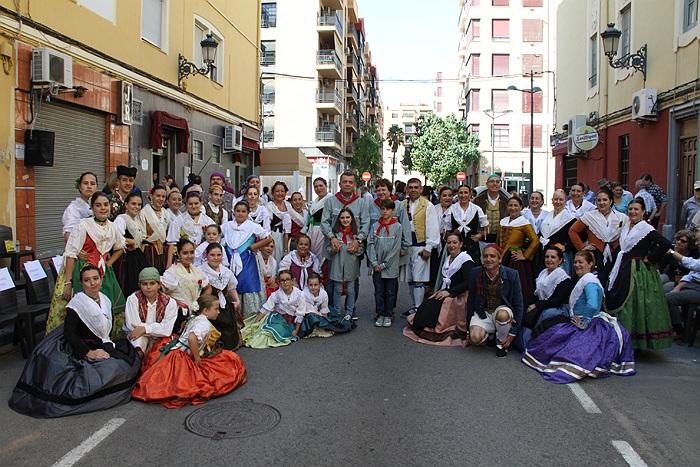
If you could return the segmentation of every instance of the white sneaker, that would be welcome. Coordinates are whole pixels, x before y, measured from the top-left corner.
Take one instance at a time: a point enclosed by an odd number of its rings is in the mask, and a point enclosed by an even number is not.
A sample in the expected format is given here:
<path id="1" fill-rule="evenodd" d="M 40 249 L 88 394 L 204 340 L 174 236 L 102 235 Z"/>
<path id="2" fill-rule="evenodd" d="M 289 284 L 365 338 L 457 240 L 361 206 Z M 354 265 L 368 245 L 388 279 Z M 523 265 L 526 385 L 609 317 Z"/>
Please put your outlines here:
<path id="1" fill-rule="evenodd" d="M 392 323 L 392 321 L 391 317 L 387 317 L 389 316 L 383 318 L 383 327 L 391 327 Z"/>
<path id="2" fill-rule="evenodd" d="M 318 333 L 317 331 L 316 337 L 323 338 L 332 337 L 334 334 L 334 332 L 323 329 L 317 328 Z"/>
<path id="3" fill-rule="evenodd" d="M 383 316 L 379 316 L 376 320 L 375 322 L 375 326 L 378 327 L 380 327 L 384 326 L 384 318 Z"/>
<path id="4" fill-rule="evenodd" d="M 352 320 L 352 316 L 350 314 L 346 314 L 343 319 L 343 321 L 350 321 Z"/>

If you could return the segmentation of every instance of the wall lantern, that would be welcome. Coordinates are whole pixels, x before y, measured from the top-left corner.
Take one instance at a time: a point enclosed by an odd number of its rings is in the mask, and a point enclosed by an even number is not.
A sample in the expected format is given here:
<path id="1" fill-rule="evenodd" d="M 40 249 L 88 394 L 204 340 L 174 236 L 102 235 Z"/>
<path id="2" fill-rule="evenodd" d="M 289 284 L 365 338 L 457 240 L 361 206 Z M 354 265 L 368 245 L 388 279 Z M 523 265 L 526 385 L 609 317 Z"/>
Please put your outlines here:
<path id="1" fill-rule="evenodd" d="M 609 59 L 609 65 L 613 68 L 633 68 L 641 72 L 646 82 L 647 44 L 643 45 L 635 54 L 628 54 L 618 59 L 613 59 L 617 54 L 618 45 L 622 32 L 614 27 L 616 23 L 608 23 L 608 28 L 600 34 L 603 43 L 604 53 Z"/>
<path id="2" fill-rule="evenodd" d="M 202 55 L 205 66 L 201 68 L 189 61 L 181 54 L 179 54 L 178 86 L 181 87 L 183 79 L 189 76 L 199 74 L 206 75 L 210 72 L 215 61 L 218 44 L 217 40 L 213 38 L 212 34 L 207 34 L 205 39 L 204 39 L 199 43 L 202 48 Z"/>

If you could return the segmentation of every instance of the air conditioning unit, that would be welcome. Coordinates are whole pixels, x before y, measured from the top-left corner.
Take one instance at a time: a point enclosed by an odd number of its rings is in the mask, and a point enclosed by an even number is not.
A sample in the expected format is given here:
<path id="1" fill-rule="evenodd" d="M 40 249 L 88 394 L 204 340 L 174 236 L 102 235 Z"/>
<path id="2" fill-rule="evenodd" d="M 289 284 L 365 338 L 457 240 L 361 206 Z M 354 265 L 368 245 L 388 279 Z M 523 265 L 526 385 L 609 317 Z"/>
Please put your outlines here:
<path id="1" fill-rule="evenodd" d="M 632 101 L 632 120 L 644 120 L 648 121 L 650 120 L 655 121 L 657 114 L 656 110 L 657 96 L 657 90 L 654 88 L 644 88 L 633 94 Z"/>
<path id="2" fill-rule="evenodd" d="M 54 84 L 66 88 L 73 88 L 72 71 L 72 58 L 66 55 L 47 48 L 36 48 L 32 50 L 31 77 L 34 84 Z"/>
<path id="3" fill-rule="evenodd" d="M 227 125 L 223 128 L 225 129 L 223 150 L 225 152 L 242 151 L 242 127 L 238 125 Z"/>
<path id="4" fill-rule="evenodd" d="M 575 156 L 585 154 L 585 151 L 581 150 L 575 145 L 573 140 L 573 136 L 578 128 L 587 124 L 587 119 L 585 115 L 575 115 L 569 118 L 568 126 L 567 154 Z"/>

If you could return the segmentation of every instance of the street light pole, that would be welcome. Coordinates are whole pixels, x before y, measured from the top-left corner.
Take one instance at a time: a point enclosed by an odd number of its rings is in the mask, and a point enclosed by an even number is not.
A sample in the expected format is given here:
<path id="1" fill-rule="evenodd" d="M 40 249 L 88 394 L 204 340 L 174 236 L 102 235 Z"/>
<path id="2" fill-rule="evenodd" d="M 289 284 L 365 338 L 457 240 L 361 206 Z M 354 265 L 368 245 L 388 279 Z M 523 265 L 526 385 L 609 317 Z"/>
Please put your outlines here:
<path id="1" fill-rule="evenodd" d="M 533 192 L 534 188 L 534 94 L 543 90 L 538 87 L 534 87 L 534 71 L 530 70 L 530 89 L 523 90 L 519 89 L 515 86 L 509 86 L 507 90 L 515 90 L 530 94 L 530 162 L 530 179 L 528 184 L 529 194 L 530 196 Z"/>
<path id="2" fill-rule="evenodd" d="M 495 106 L 493 100 L 491 109 L 484 110 L 484 114 L 485 114 L 492 120 L 491 131 L 491 172 L 495 174 L 495 119 L 506 115 L 513 112 L 509 109 L 504 110 L 500 115 L 496 115 Z"/>

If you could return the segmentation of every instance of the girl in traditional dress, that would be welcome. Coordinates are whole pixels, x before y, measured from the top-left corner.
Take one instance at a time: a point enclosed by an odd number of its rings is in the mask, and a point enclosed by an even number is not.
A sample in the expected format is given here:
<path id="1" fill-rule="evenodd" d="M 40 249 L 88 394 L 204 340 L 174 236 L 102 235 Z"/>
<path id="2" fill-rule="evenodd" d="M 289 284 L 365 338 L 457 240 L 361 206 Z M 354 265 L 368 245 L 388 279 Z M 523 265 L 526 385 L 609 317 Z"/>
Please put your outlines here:
<path id="1" fill-rule="evenodd" d="M 306 234 L 307 230 L 309 216 L 308 211 L 304 203 L 303 196 L 298 192 L 291 194 L 290 203 L 293 208 L 288 211 L 292 222 L 291 225 L 289 251 L 296 249 L 296 241 L 302 234 Z"/>
<path id="2" fill-rule="evenodd" d="M 537 235 L 539 235 L 541 231 L 541 225 L 551 214 L 549 211 L 542 209 L 544 202 L 544 196 L 540 191 L 535 191 L 530 195 L 529 202 L 529 208 L 523 210 L 522 214 L 532 225 Z"/>
<path id="3" fill-rule="evenodd" d="M 275 249 L 273 256 L 278 263 L 288 251 L 288 240 L 291 233 L 291 218 L 289 212 L 292 208 L 290 204 L 285 200 L 288 189 L 285 183 L 277 180 L 272 187 L 272 200 L 265 205 L 271 215 L 270 230 L 271 228 L 271 235 L 275 243 Z"/>
<path id="4" fill-rule="evenodd" d="M 250 211 L 249 216 L 250 220 L 260 225 L 265 231 L 270 232 L 270 213 L 264 205 L 260 204 L 259 189 L 254 186 L 249 186 L 245 192 L 245 199 L 248 203 Z"/>
<path id="5" fill-rule="evenodd" d="M 601 189 L 596 198 L 597 209 L 585 213 L 573 224 L 569 231 L 569 236 L 576 249 L 591 251 L 595 256 L 598 267 L 599 279 L 602 284 L 606 284 L 618 251 L 620 234 L 625 223 L 628 219 L 626 215 L 611 209 L 613 196 L 609 190 Z M 587 233 L 587 243 L 583 242 L 580 235 L 585 232 Z"/>
<path id="6" fill-rule="evenodd" d="M 131 193 L 125 198 L 124 203 L 126 210 L 126 214 L 121 214 L 115 219 L 114 224 L 125 238 L 126 249 L 125 253 L 117 264 L 115 264 L 115 271 L 118 263 L 120 271 L 118 275 L 121 279 L 120 283 L 122 287 L 124 294 L 127 297 L 139 290 L 139 273 L 148 266 L 143 250 L 143 244 L 146 234 L 146 225 L 141 213 L 141 208 L 142 202 L 141 195 L 136 193 Z"/>
<path id="7" fill-rule="evenodd" d="M 553 212 L 543 221 L 540 227 L 540 241 L 542 248 L 538 254 L 536 262 L 535 273 L 538 273 L 545 269 L 544 258 L 544 249 L 550 246 L 556 246 L 562 250 L 563 254 L 563 261 L 562 266 L 570 277 L 573 273 L 573 252 L 576 250 L 569 236 L 569 229 L 576 222 L 576 218 L 565 208 L 566 200 L 566 195 L 563 190 L 559 189 L 554 192 L 552 199 Z"/>
<path id="8" fill-rule="evenodd" d="M 279 264 L 278 270 L 290 270 L 295 278 L 297 287 L 304 290 L 308 278 L 311 273 L 321 273 L 321 265 L 319 259 L 310 250 L 310 239 L 306 234 L 301 234 L 297 239 L 297 248 L 289 252 L 282 260 Z"/>
<path id="9" fill-rule="evenodd" d="M 462 236 L 456 232 L 451 232 L 447 238 L 447 256 L 441 270 L 442 276 L 442 288 L 422 303 L 416 312 L 408 317 L 408 326 L 403 330 L 404 335 L 418 342 L 441 345 L 466 346 L 468 342 L 468 329 L 466 319 L 466 303 L 471 271 L 475 263 L 467 252 L 462 251 Z"/>
<path id="10" fill-rule="evenodd" d="M 178 252 L 179 260 L 166 270 L 162 277 L 162 285 L 166 293 L 176 300 L 180 311 L 172 332 L 179 333 L 182 323 L 198 310 L 197 298 L 202 294 L 211 292 L 211 287 L 206 277 L 201 270 L 192 264 L 194 259 L 194 245 L 189 239 L 182 237 L 176 245 Z"/>
<path id="11" fill-rule="evenodd" d="M 211 185 L 209 192 L 209 200 L 204 204 L 205 214 L 215 222 L 219 226 L 229 221 L 228 211 L 221 205 L 224 197 L 224 189 L 218 185 Z"/>
<path id="12" fill-rule="evenodd" d="M 337 313 L 344 316 L 344 320 L 348 321 L 353 318 L 356 298 L 355 293 L 355 281 L 359 276 L 360 259 L 364 252 L 363 243 L 354 254 L 348 253 L 348 246 L 353 243 L 355 236 L 358 232 L 358 226 L 352 211 L 347 208 L 342 208 L 339 213 L 333 231 L 341 246 L 340 251 L 334 251 L 330 245 L 328 247 L 331 263 L 329 270 L 329 293 L 334 296 L 333 304 Z M 346 293 L 345 312 L 342 312 L 341 301 L 341 296 L 343 289 L 343 284 L 345 284 Z"/>
<path id="13" fill-rule="evenodd" d="M 337 333 L 349 332 L 352 328 L 352 322 L 343 320 L 341 316 L 331 310 L 328 305 L 328 295 L 322 286 L 322 277 L 316 273 L 311 273 L 307 281 L 307 285 L 303 291 L 306 302 L 306 312 L 299 328 L 298 337 L 330 337 Z"/>
<path id="14" fill-rule="evenodd" d="M 206 249 L 206 255 L 207 261 L 201 266 L 201 270 L 207 278 L 212 289 L 211 291 L 214 296 L 218 297 L 220 309 L 220 314 L 212 323 L 221 334 L 220 340 L 225 350 L 237 350 L 241 344 L 239 326 L 243 325 L 241 317 L 239 324 L 240 301 L 236 289 L 238 282 L 232 271 L 221 262 L 224 257 L 223 248 L 219 243 L 209 243 Z"/>
<path id="15" fill-rule="evenodd" d="M 201 404 L 212 398 L 228 394 L 248 381 L 245 365 L 237 354 L 216 346 L 218 332 L 211 323 L 219 314 L 219 303 L 215 296 L 205 294 L 197 299 L 199 312 L 188 321 L 180 338 L 161 338 L 145 358 L 142 367 L 143 372 L 133 391 L 133 398 L 150 403 L 157 403 L 169 408 L 178 408 L 191 404 Z"/>
<path id="16" fill-rule="evenodd" d="M 181 211 L 183 204 L 183 197 L 179 190 L 175 189 L 176 190 L 171 190 L 167 196 L 167 205 L 170 215 L 171 221 L 178 217 L 181 213 Z"/>
<path id="17" fill-rule="evenodd" d="M 274 240 L 270 243 L 262 248 L 256 253 L 256 258 L 257 264 L 265 285 L 266 299 L 269 298 L 272 293 L 280 287 L 277 281 L 277 264 L 272 254 L 274 250 Z M 246 319 L 248 316 L 244 316 Z"/>
<path id="18" fill-rule="evenodd" d="M 187 194 L 187 211 L 174 218 L 170 224 L 167 237 L 168 243 L 168 268 L 172 263 L 172 259 L 175 252 L 175 244 L 182 238 L 187 238 L 192 242 L 195 248 L 203 241 L 204 232 L 208 226 L 215 223 L 213 220 L 201 211 L 201 200 L 198 192 L 191 192 Z"/>
<path id="19" fill-rule="evenodd" d="M 166 199 L 166 190 L 162 185 L 157 185 L 150 190 L 150 198 L 151 202 L 141 209 L 141 215 L 146 227 L 146 237 L 143 241 L 143 251 L 148 265 L 156 268 L 161 275 L 165 271 L 167 264 L 167 249 L 166 244 L 168 227 L 171 221 L 171 212 L 163 207 Z"/>
<path id="20" fill-rule="evenodd" d="M 294 279 L 290 271 L 284 270 L 278 273 L 280 288 L 271 295 L 261 308 L 257 316 L 251 316 L 245 320 L 245 325 L 241 331 L 244 345 L 253 348 L 264 348 L 285 346 L 297 340 L 298 326 L 303 321 L 307 307 L 303 292 L 294 286 Z"/>
<path id="21" fill-rule="evenodd" d="M 323 206 L 328 194 L 328 187 L 325 179 L 319 177 L 314 180 L 313 185 L 314 191 L 317 196 L 310 205 L 308 210 L 309 214 L 309 221 L 307 234 L 311 240 L 311 252 L 315 254 L 322 263 L 322 269 L 326 268 L 325 263 L 325 259 L 323 250 L 324 238 L 321 228 L 321 219 L 323 211 Z M 322 276 L 327 281 L 325 270 Z"/>
<path id="22" fill-rule="evenodd" d="M 604 296 L 602 284 L 592 272 L 595 265 L 595 259 L 591 251 L 581 251 L 576 254 L 574 261 L 574 268 L 579 279 L 572 291 L 569 300 L 570 317 L 566 321 L 551 327 L 531 340 L 522 357 L 524 363 L 542 374 L 544 379 L 553 383 L 566 384 L 588 377 L 597 378 L 607 377 L 611 375 L 630 376 L 635 374 L 634 354 L 630 341 L 630 335 L 617 319 L 600 311 Z"/>
<path id="23" fill-rule="evenodd" d="M 524 306 L 528 306 L 532 302 L 535 288 L 532 267 L 532 261 L 540 245 L 539 239 L 530 223 L 522 214 L 522 202 L 519 197 L 510 197 L 507 206 L 509 216 L 500 220 L 500 229 L 498 235 L 500 247 L 504 253 L 503 264 L 518 271 L 520 280 Z M 529 238 L 530 242 L 525 250 L 526 242 Z"/>
<path id="24" fill-rule="evenodd" d="M 102 275 L 101 292 L 110 299 L 114 320 L 113 338 L 123 337 L 122 327 L 124 323 L 124 313 L 125 298 L 112 268 L 113 263 L 123 254 L 125 246 L 124 239 L 115 225 L 109 220 L 110 206 L 107 196 L 101 192 L 96 192 L 91 199 L 92 217 L 80 220 L 69 236 L 64 253 L 64 266 L 57 277 L 46 327 L 47 334 L 63 323 L 66 313 L 65 308 L 73 293 L 82 291 L 80 271 L 88 262 L 98 267 Z M 83 252 L 87 254 L 87 260 L 77 257 Z M 107 258 L 112 249 L 113 253 Z"/>
<path id="25" fill-rule="evenodd" d="M 550 245 L 544 249 L 544 259 L 545 269 L 541 271 L 536 280 L 535 300 L 525 311 L 521 328 L 516 340 L 516 347 L 524 349 L 529 343 L 530 339 L 544 330 L 542 323 L 546 326 L 547 320 L 561 316 L 568 317 L 569 313 L 568 302 L 571 289 L 571 279 L 567 272 L 561 267 L 564 258 L 562 250 L 556 246 Z"/>
<path id="26" fill-rule="evenodd" d="M 126 339 L 112 340 L 110 336 L 112 328 L 112 305 L 108 297 L 100 292 L 102 281 L 100 268 L 89 264 L 80 270 L 80 280 L 82 292 L 77 292 L 67 305 L 64 325 L 48 335 L 39 343 L 26 363 L 22 374 L 9 402 L 9 407 L 20 413 L 37 418 L 51 418 L 102 410 L 128 402 L 139 371 L 141 362 L 136 352 Z"/>
<path id="27" fill-rule="evenodd" d="M 570 187 L 569 196 L 570 194 L 570 200 L 566 202 L 566 209 L 577 219 L 587 212 L 594 210 L 595 206 L 590 202 L 584 199 L 583 200 L 584 187 L 582 183 L 576 183 Z"/>
<path id="28" fill-rule="evenodd" d="M 446 212 L 443 222 L 443 227 L 446 232 L 455 232 L 459 234 L 461 238 L 462 250 L 468 253 L 477 266 L 481 264 L 481 255 L 479 242 L 485 238 L 484 228 L 489 225 L 486 216 L 480 207 L 470 202 L 471 198 L 471 190 L 469 186 L 463 185 L 458 188 L 457 193 L 458 202 L 452 205 Z"/>
<path id="29" fill-rule="evenodd" d="M 92 212 L 90 205 L 90 199 L 97 190 L 97 176 L 91 172 L 84 172 L 76 181 L 75 186 L 81 195 L 71 202 L 65 210 L 62 217 L 63 231 L 62 230 L 66 243 L 70 234 L 80 220 L 91 216 Z"/>
<path id="30" fill-rule="evenodd" d="M 224 241 L 225 252 L 229 260 L 231 270 L 239 281 L 237 289 L 241 302 L 241 309 L 243 314 L 247 316 L 257 311 L 265 300 L 265 294 L 256 261 L 255 254 L 259 249 L 272 241 L 269 232 L 265 231 L 261 226 L 248 219 L 249 210 L 246 201 L 238 201 L 234 208 L 234 219 L 222 226 L 222 233 Z"/>
<path id="31" fill-rule="evenodd" d="M 644 220 L 645 212 L 643 199 L 637 198 L 628 204 L 628 216 L 620 235 L 620 250 L 610 274 L 605 306 L 606 311 L 617 318 L 630 334 L 633 349 L 659 349 L 669 347 L 673 344 L 673 331 L 661 280 L 655 265 L 671 247 L 671 243 Z"/>
<path id="32" fill-rule="evenodd" d="M 222 231 L 220 226 L 216 224 L 213 224 L 206 227 L 204 234 L 204 241 L 195 248 L 195 258 L 193 262 L 194 266 L 200 267 L 207 263 L 207 250 L 208 246 L 214 243 L 220 244 L 222 243 L 221 239 Z M 224 254 L 221 264 L 226 267 L 230 267 L 228 259 Z"/>

